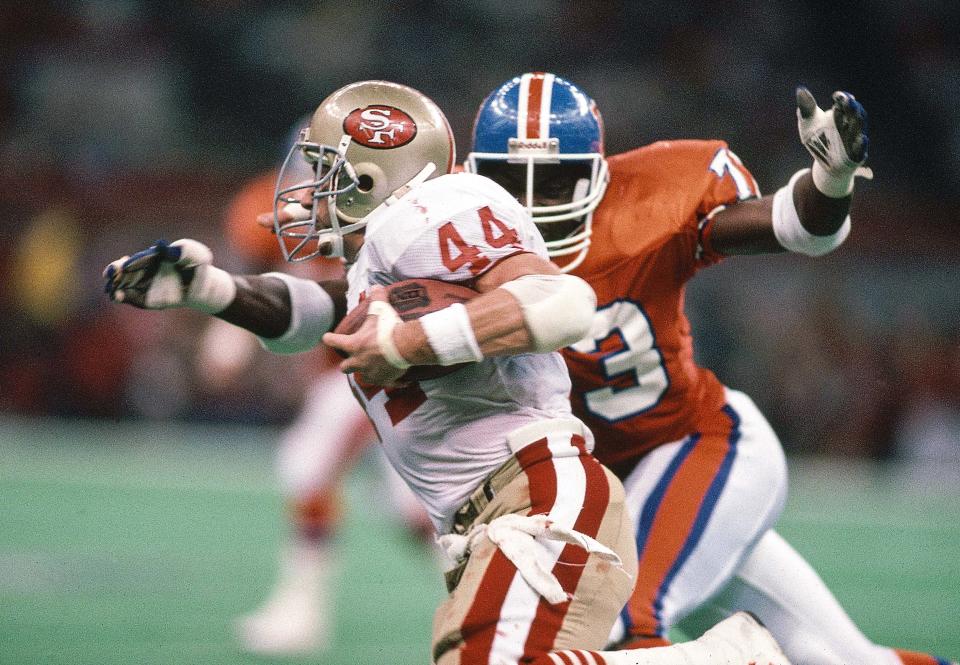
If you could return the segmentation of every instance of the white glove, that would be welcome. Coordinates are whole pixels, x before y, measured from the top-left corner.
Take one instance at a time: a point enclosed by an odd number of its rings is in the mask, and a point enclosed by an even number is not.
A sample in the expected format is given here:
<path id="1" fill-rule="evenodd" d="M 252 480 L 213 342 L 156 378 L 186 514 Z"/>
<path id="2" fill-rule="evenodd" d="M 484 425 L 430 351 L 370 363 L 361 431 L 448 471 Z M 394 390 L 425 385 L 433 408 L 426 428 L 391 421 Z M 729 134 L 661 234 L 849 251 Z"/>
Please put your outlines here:
<path id="1" fill-rule="evenodd" d="M 236 286 L 230 274 L 212 265 L 212 251 L 205 245 L 193 239 L 182 239 L 169 244 L 162 240 L 151 246 L 130 256 L 125 256 L 109 264 L 104 271 L 105 291 L 113 301 L 127 303 L 143 309 L 161 309 L 186 306 L 208 313 L 219 313 L 232 302 L 236 293 Z"/>
<path id="2" fill-rule="evenodd" d="M 866 131 L 867 117 L 865 109 L 851 94 L 839 90 L 832 94 L 833 106 L 826 111 L 819 108 L 814 97 L 806 87 L 798 87 L 796 93 L 798 126 L 801 142 L 814 158 L 812 177 L 819 191 L 833 198 L 848 196 L 852 192 L 855 175 L 872 178 L 872 170 L 861 167 L 867 157 L 869 141 Z"/>

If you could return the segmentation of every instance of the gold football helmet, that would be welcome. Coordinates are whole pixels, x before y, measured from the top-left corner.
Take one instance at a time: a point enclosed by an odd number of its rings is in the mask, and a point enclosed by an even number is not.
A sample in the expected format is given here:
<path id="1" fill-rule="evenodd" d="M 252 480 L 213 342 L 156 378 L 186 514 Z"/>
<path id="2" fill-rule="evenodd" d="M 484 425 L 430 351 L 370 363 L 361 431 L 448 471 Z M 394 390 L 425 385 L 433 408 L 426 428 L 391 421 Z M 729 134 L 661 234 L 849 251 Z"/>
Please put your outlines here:
<path id="1" fill-rule="evenodd" d="M 295 262 L 319 256 L 343 257 L 343 235 L 363 229 L 368 215 L 406 185 L 450 172 L 455 160 L 454 138 L 445 116 L 435 103 L 417 90 L 397 83 L 373 80 L 353 83 L 334 92 L 321 103 L 291 149 L 282 167 L 274 199 L 274 227 L 285 259 Z M 299 151 L 314 166 L 315 178 L 288 186 L 287 172 Z M 292 221 L 280 222 L 279 211 L 284 208 L 295 217 Z M 306 190 L 311 190 L 309 210 L 301 208 Z"/>

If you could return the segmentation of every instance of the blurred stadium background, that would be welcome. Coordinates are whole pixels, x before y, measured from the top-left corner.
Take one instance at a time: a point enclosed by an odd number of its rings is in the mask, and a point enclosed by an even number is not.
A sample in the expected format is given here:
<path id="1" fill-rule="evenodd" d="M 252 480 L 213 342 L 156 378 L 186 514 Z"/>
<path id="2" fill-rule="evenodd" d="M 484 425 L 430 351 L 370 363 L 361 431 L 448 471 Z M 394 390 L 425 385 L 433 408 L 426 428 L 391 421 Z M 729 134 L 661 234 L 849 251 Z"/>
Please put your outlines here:
<path id="1" fill-rule="evenodd" d="M 879 641 L 960 657 L 960 109 L 960 5 L 953 1 L 747 2 L 580 3 L 555 1 L 371 2 L 39 0 L 0 3 L 0 549 L 0 663 L 255 663 L 233 647 L 228 621 L 263 598 L 273 576 L 281 506 L 271 469 L 277 430 L 295 413 L 307 372 L 267 355 L 229 391 L 210 389 L 197 373 L 197 336 L 203 320 L 189 312 L 146 313 L 107 304 L 99 275 L 106 262 L 161 238 L 196 237 L 212 246 L 221 266 L 240 266 L 224 247 L 223 208 L 245 180 L 275 165 L 292 122 L 342 84 L 364 78 L 389 78 L 422 89 L 448 113 L 463 157 L 475 109 L 485 93 L 516 73 L 545 68 L 576 81 L 597 100 L 605 119 L 610 154 L 663 138 L 724 138 L 769 192 L 808 161 L 794 134 L 793 88 L 803 82 L 824 105 L 836 87 L 853 91 L 870 112 L 874 181 L 858 184 L 852 237 L 840 252 L 818 261 L 784 257 L 732 260 L 697 277 L 687 300 L 701 360 L 729 384 L 750 393 L 773 422 L 792 458 L 793 492 L 781 530 L 815 565 L 868 634 Z M 303 662 L 425 663 L 432 606 L 442 590 L 431 560 L 372 499 L 380 489 L 365 464 L 349 480 L 336 642 L 349 651 Z"/>

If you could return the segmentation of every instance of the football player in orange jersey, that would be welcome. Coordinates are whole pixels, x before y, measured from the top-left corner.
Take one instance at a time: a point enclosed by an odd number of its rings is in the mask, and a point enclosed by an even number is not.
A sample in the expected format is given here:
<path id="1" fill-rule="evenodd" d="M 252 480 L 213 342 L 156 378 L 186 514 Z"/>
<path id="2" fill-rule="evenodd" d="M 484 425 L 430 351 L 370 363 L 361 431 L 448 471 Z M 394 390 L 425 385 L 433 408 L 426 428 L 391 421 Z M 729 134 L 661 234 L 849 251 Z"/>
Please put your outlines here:
<path id="1" fill-rule="evenodd" d="M 748 396 L 721 384 L 709 370 L 695 365 L 690 327 L 683 310 L 684 284 L 700 270 L 732 255 L 791 251 L 818 257 L 839 247 L 850 231 L 849 213 L 855 175 L 870 175 L 862 165 L 867 156 L 866 113 L 850 93 L 834 92 L 832 108 L 823 111 L 804 87 L 795 92 L 800 140 L 814 158 L 812 168 L 800 170 L 773 195 L 761 196 L 755 179 L 722 140 L 661 141 L 620 155 L 604 157 L 602 120 L 594 101 L 575 85 L 550 73 L 526 73 L 496 88 L 479 107 L 466 169 L 489 176 L 517 196 L 532 215 L 560 269 L 588 280 L 598 296 L 597 314 L 588 337 L 562 350 L 571 374 L 573 408 L 596 435 L 596 456 L 623 479 L 637 532 L 639 576 L 633 596 L 621 614 L 622 628 L 610 637 L 624 647 L 665 645 L 669 629 L 696 609 L 715 618 L 739 609 L 751 610 L 765 622 L 793 662 L 809 664 L 906 665 L 946 663 L 931 656 L 876 646 L 859 631 L 815 572 L 773 529 L 784 505 L 787 481 L 785 458 L 776 434 Z"/>

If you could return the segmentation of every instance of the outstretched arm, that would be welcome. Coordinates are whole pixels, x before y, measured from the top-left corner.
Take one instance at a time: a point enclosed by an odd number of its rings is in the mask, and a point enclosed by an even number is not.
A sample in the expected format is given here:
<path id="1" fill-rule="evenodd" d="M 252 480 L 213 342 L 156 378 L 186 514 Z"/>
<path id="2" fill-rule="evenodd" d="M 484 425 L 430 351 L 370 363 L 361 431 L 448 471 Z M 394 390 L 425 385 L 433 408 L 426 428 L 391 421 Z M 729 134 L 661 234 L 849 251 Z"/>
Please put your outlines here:
<path id="1" fill-rule="evenodd" d="M 292 317 L 291 292 L 299 287 L 289 282 L 293 279 L 300 288 L 313 289 L 312 282 L 298 278 L 290 278 L 279 273 L 268 273 L 260 275 L 237 275 L 232 277 L 236 287 L 236 295 L 233 302 L 215 316 L 235 325 L 242 327 L 265 339 L 272 339 L 281 337 L 289 332 Z M 329 297 L 332 306 L 330 330 L 345 316 L 347 283 L 345 279 L 315 282 Z"/>
<path id="2" fill-rule="evenodd" d="M 267 347 L 280 352 L 292 352 L 306 350 L 316 344 L 324 332 L 330 329 L 344 316 L 346 307 L 346 280 L 335 280 L 318 283 L 278 273 L 245 276 L 233 275 L 212 265 L 212 253 L 204 244 L 190 238 L 169 243 L 161 241 L 144 250 L 114 261 L 104 270 L 105 290 L 111 300 L 145 309 L 161 309 L 187 307 L 210 314 L 246 329 L 261 337 Z"/>
<path id="3" fill-rule="evenodd" d="M 774 195 L 738 203 L 712 212 L 710 221 L 709 244 L 714 251 L 728 255 L 793 251 L 815 256 L 827 253 L 843 242 L 849 232 L 849 212 L 855 175 L 867 174 L 861 167 L 867 156 L 866 112 L 851 94 L 837 91 L 833 94 L 833 107 L 826 111 L 820 109 L 811 93 L 801 86 L 796 92 L 798 127 L 801 141 L 814 158 L 813 167 L 799 172 Z"/>

